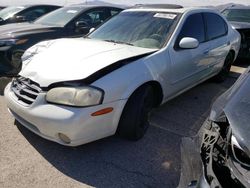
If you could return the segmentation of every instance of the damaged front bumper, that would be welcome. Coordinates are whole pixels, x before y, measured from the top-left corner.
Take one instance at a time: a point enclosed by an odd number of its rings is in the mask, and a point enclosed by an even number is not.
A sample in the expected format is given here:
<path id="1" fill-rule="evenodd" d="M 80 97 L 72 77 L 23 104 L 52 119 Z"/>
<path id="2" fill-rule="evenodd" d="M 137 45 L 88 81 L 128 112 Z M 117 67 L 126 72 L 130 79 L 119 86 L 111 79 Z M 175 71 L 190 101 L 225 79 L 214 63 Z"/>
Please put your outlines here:
<path id="1" fill-rule="evenodd" d="M 250 187 L 249 183 L 244 176 L 246 176 L 249 171 L 241 166 L 234 158 L 231 152 L 230 147 L 231 130 L 228 123 L 215 123 L 207 119 L 203 126 L 203 135 L 201 147 L 201 155 L 203 166 L 203 173 L 200 179 L 197 188 L 208 188 L 233 187 L 237 188 L 238 187 Z"/>

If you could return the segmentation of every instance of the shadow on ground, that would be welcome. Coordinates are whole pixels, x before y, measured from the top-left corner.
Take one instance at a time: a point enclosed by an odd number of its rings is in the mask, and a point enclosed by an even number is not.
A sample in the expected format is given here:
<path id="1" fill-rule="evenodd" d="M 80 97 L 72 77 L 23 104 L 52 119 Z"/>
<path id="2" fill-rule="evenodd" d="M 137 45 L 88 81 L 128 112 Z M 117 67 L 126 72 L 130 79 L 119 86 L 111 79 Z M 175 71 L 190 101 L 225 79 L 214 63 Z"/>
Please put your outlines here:
<path id="1" fill-rule="evenodd" d="M 236 60 L 233 65 L 238 66 L 244 68 L 248 68 L 246 67 L 250 66 L 250 59 L 236 59 Z"/>
<path id="2" fill-rule="evenodd" d="M 226 82 L 222 84 L 217 84 L 209 82 L 204 83 L 198 86 L 155 110 L 151 119 L 151 126 L 143 139 L 137 142 L 131 142 L 118 138 L 114 136 L 75 148 L 68 148 L 43 139 L 35 135 L 18 124 L 17 125 L 20 131 L 37 151 L 49 162 L 57 169 L 64 174 L 80 182 L 97 187 L 169 187 L 167 188 L 177 187 L 179 181 L 181 169 L 181 151 L 180 147 L 182 138 L 195 135 L 198 131 L 203 122 L 207 116 L 213 101 L 223 92 L 232 85 L 235 80 L 231 78 Z"/>
<path id="3" fill-rule="evenodd" d="M 80 147 L 72 148 L 62 146 L 45 140 L 33 134 L 21 126 L 17 125 L 20 131 L 39 153 L 55 167 L 64 174 L 80 182 L 96 187 L 176 187 L 178 183 L 180 166 L 180 151 L 179 147 L 181 140 L 177 137 L 167 133 L 163 132 L 157 128 L 151 127 L 146 137 L 138 142 L 131 142 L 115 137 L 106 138 Z"/>

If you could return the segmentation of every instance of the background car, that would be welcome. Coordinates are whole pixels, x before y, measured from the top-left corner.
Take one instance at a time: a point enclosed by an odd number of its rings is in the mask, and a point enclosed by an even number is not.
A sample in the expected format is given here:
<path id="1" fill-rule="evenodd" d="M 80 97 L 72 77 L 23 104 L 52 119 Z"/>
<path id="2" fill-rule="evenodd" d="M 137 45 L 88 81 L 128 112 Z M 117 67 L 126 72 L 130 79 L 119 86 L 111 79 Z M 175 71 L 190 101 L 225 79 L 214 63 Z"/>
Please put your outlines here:
<path id="1" fill-rule="evenodd" d="M 16 76 L 21 68 L 21 57 L 25 50 L 37 43 L 44 40 L 60 38 L 65 37 L 76 37 L 83 36 L 89 32 L 90 28 L 94 28 L 106 21 L 109 18 L 119 13 L 123 9 L 116 7 L 103 6 L 89 5 L 73 5 L 58 9 L 38 19 L 34 22 L 30 23 L 10 24 L 0 27 L 0 76 Z"/>
<path id="2" fill-rule="evenodd" d="M 246 58 L 250 60 L 250 6 L 231 6 L 233 7 L 226 8 L 222 13 L 236 30 L 241 34 L 241 48 L 238 57 L 241 58 Z"/>
<path id="3" fill-rule="evenodd" d="M 240 36 L 217 11 L 203 8 L 172 8 L 167 5 L 149 5 L 132 8 L 122 12 L 99 27 L 85 38 L 75 38 L 59 39 L 41 42 L 28 49 L 23 56 L 23 67 L 17 78 L 5 88 L 5 96 L 9 110 L 21 124 L 42 137 L 67 146 L 75 146 L 83 144 L 112 135 L 116 133 L 125 138 L 132 140 L 138 140 L 143 137 L 149 127 L 148 118 L 152 109 L 204 81 L 212 77 L 220 81 L 226 78 L 231 66 L 237 55 L 240 45 Z"/>
<path id="4" fill-rule="evenodd" d="M 0 10 L 5 8 L 7 7 L 0 6 Z"/>
<path id="5" fill-rule="evenodd" d="M 46 14 L 59 8 L 61 7 L 54 5 L 25 5 L 23 6 L 10 6 L 0 10 L 0 25 L 3 25 L 12 23 L 29 22 L 33 21 L 42 16 Z"/>
<path id="6" fill-rule="evenodd" d="M 201 149 L 201 155 L 204 167 L 204 172 L 200 184 L 200 188 L 215 187 L 250 187 L 249 179 L 250 179 L 249 171 L 250 163 L 250 118 L 249 114 L 250 108 L 250 99 L 249 95 L 250 89 L 250 66 L 238 79 L 234 85 L 217 99 L 214 103 L 209 117 L 203 125 L 204 131 Z"/>

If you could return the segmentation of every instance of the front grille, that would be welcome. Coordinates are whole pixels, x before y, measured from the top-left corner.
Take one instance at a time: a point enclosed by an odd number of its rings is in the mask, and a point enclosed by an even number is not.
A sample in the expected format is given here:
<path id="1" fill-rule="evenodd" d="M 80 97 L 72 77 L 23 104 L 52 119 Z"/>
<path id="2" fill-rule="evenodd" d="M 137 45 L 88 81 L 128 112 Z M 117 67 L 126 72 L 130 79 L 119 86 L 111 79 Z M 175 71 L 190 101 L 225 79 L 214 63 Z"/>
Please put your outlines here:
<path id="1" fill-rule="evenodd" d="M 38 84 L 27 78 L 22 77 L 18 77 L 20 78 L 17 78 L 12 81 L 12 84 L 11 88 L 18 100 L 27 105 L 31 105 L 36 99 L 40 92 L 42 91 L 39 85 L 40 84 Z"/>

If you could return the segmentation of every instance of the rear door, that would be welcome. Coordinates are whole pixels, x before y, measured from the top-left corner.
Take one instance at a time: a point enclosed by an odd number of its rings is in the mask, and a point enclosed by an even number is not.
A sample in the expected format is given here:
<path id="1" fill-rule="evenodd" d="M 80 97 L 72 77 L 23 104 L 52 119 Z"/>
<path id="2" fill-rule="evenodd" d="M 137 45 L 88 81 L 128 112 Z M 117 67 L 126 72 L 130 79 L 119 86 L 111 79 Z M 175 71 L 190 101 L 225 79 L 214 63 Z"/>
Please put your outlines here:
<path id="1" fill-rule="evenodd" d="M 210 58 L 208 66 L 209 70 L 211 73 L 218 72 L 223 65 L 224 63 L 225 58 L 230 49 L 230 40 L 229 40 L 227 35 L 228 31 L 228 27 L 227 24 L 222 17 L 214 13 L 203 13 L 206 27 L 206 32 L 207 36 L 206 37 L 208 42 L 210 46 L 210 48 L 207 52 L 207 54 Z"/>

